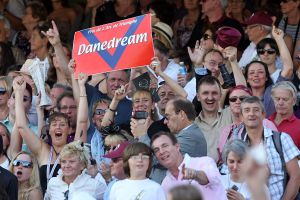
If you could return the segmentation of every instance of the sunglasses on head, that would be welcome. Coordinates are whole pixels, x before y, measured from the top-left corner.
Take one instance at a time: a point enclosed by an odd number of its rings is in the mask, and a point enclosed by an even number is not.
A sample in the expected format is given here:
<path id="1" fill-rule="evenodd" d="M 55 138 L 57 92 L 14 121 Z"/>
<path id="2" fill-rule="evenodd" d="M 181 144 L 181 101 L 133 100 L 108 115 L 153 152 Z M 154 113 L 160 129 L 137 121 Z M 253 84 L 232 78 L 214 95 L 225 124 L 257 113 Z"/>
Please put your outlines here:
<path id="1" fill-rule="evenodd" d="M 105 114 L 106 110 L 102 109 L 96 109 L 94 114 L 97 115 L 101 115 Z"/>
<path id="2" fill-rule="evenodd" d="M 247 97 L 243 96 L 239 96 L 241 97 L 230 97 L 229 100 L 231 102 L 236 102 L 238 98 L 241 102 Z"/>
<path id="3" fill-rule="evenodd" d="M 201 37 L 205 40 L 212 39 L 212 37 L 211 36 L 207 34 L 203 34 L 203 37 Z"/>
<path id="4" fill-rule="evenodd" d="M 7 92 L 5 88 L 0 88 L 0 95 L 3 95 Z"/>
<path id="5" fill-rule="evenodd" d="M 257 52 L 260 56 L 261 55 L 265 54 L 266 51 L 269 55 L 271 55 L 275 53 L 276 53 L 275 49 L 258 49 Z"/>
<path id="6" fill-rule="evenodd" d="M 32 168 L 33 167 L 33 163 L 28 161 L 18 160 L 14 160 L 13 162 L 13 166 L 20 166 L 21 165 L 25 168 Z"/>

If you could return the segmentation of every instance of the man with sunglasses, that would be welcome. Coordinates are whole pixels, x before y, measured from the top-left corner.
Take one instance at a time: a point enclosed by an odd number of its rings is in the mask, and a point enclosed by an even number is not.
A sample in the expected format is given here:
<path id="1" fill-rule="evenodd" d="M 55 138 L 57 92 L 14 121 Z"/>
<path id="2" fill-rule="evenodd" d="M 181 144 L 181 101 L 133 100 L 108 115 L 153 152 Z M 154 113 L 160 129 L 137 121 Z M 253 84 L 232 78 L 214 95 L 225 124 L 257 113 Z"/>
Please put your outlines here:
<path id="1" fill-rule="evenodd" d="M 0 195 L 2 198 L 6 198 L 5 197 L 10 200 L 17 200 L 18 198 L 18 181 L 17 179 L 12 173 L 5 169 L 0 166 Z M 0 139 L 0 149 L 3 149 L 3 141 L 1 136 Z"/>
<path id="2" fill-rule="evenodd" d="M 115 183 L 119 180 L 122 180 L 126 178 L 125 172 L 124 172 L 122 155 L 125 149 L 129 144 L 128 142 L 124 142 L 122 143 L 117 145 L 115 149 L 114 147 L 114 150 L 103 156 L 106 158 L 107 158 L 111 159 L 110 164 L 110 168 L 111 176 L 113 177 L 111 181 L 109 183 L 103 197 L 104 200 L 109 200 L 110 198 L 109 194 L 114 183 Z"/>

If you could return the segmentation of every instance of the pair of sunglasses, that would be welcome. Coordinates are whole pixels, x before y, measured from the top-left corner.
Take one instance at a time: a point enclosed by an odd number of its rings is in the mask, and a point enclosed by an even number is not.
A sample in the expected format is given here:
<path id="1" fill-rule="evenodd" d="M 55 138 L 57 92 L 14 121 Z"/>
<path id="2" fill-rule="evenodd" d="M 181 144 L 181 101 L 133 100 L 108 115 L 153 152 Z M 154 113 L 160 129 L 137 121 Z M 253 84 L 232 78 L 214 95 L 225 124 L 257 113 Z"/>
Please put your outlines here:
<path id="1" fill-rule="evenodd" d="M 232 102 L 236 102 L 238 98 L 241 102 L 247 97 L 243 96 L 239 96 L 241 97 L 233 97 L 229 98 L 229 101 Z"/>
<path id="2" fill-rule="evenodd" d="M 113 147 L 108 145 L 104 145 L 105 152 L 106 151 L 111 151 L 109 150 L 115 151 L 118 147 L 119 149 L 120 144 L 119 144 L 115 146 L 113 146 Z"/>
<path id="3" fill-rule="evenodd" d="M 25 168 L 32 168 L 33 167 L 33 163 L 28 161 L 20 160 L 14 160 L 13 162 L 13 166 L 20 166 L 21 165 Z"/>
<path id="4" fill-rule="evenodd" d="M 106 111 L 107 110 L 101 109 L 96 109 L 94 114 L 97 115 L 104 115 Z"/>
<path id="5" fill-rule="evenodd" d="M 211 36 L 207 34 L 203 34 L 202 38 L 205 40 L 212 39 L 212 36 Z"/>
<path id="6" fill-rule="evenodd" d="M 5 88 L 0 88 L 0 95 L 3 95 L 7 93 L 5 92 L 7 92 Z"/>
<path id="7" fill-rule="evenodd" d="M 276 53 L 275 49 L 258 49 L 257 52 L 260 56 L 261 55 L 265 54 L 266 51 L 269 55 L 275 54 Z"/>

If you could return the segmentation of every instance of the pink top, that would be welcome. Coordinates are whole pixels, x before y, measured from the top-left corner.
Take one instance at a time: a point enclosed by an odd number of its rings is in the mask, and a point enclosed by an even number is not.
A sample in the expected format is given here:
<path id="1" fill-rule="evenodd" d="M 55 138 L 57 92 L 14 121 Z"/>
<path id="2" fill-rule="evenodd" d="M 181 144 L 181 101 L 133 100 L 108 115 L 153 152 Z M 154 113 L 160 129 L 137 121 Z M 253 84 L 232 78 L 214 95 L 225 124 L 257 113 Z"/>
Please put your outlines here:
<path id="1" fill-rule="evenodd" d="M 179 170 L 179 174 L 177 178 L 175 177 L 168 171 L 162 183 L 162 186 L 166 193 L 172 188 L 178 185 L 188 184 L 191 182 L 188 180 L 182 180 L 182 165 L 185 164 L 185 167 L 204 171 L 209 181 L 208 185 L 201 185 L 196 181 L 192 179 L 191 184 L 195 186 L 201 193 L 205 199 L 209 200 L 210 199 L 227 200 L 226 195 L 225 189 L 221 181 L 221 176 L 219 172 L 215 162 L 212 158 L 208 157 L 197 157 L 195 158 L 191 157 L 186 153 L 183 161 L 178 168 Z"/>
<path id="2" fill-rule="evenodd" d="M 219 154 L 219 161 L 221 158 L 221 154 L 226 143 L 226 141 L 230 139 L 228 137 L 233 127 L 237 125 L 235 124 L 234 123 L 224 127 L 220 136 L 219 142 L 218 143 L 217 150 Z M 278 131 L 274 123 L 271 121 L 267 119 L 264 119 L 263 122 L 263 126 L 275 131 Z M 240 137 L 243 130 L 243 129 L 240 129 L 239 131 L 239 135 Z"/>

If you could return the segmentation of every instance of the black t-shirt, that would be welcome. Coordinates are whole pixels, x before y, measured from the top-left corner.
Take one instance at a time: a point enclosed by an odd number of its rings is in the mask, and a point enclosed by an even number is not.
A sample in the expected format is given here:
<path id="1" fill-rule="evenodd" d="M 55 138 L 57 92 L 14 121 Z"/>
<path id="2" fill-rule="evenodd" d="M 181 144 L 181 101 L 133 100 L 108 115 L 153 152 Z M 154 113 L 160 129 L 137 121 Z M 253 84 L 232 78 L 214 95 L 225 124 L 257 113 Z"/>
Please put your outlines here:
<path id="1" fill-rule="evenodd" d="M 7 193 L 3 195 L 7 195 L 9 200 L 18 200 L 18 181 L 17 179 L 12 173 L 5 169 L 0 166 L 0 183 L 1 193 Z M 5 198 L 4 196 L 3 198 Z"/>
<path id="2" fill-rule="evenodd" d="M 117 15 L 117 14 L 114 7 L 114 2 L 110 2 L 112 1 L 108 2 L 98 8 L 97 9 L 95 19 L 95 25 L 100 25 L 109 23 L 122 20 L 133 17 L 141 15 L 141 13 L 137 8 L 136 11 L 134 13 L 125 17 L 121 17 Z"/>

